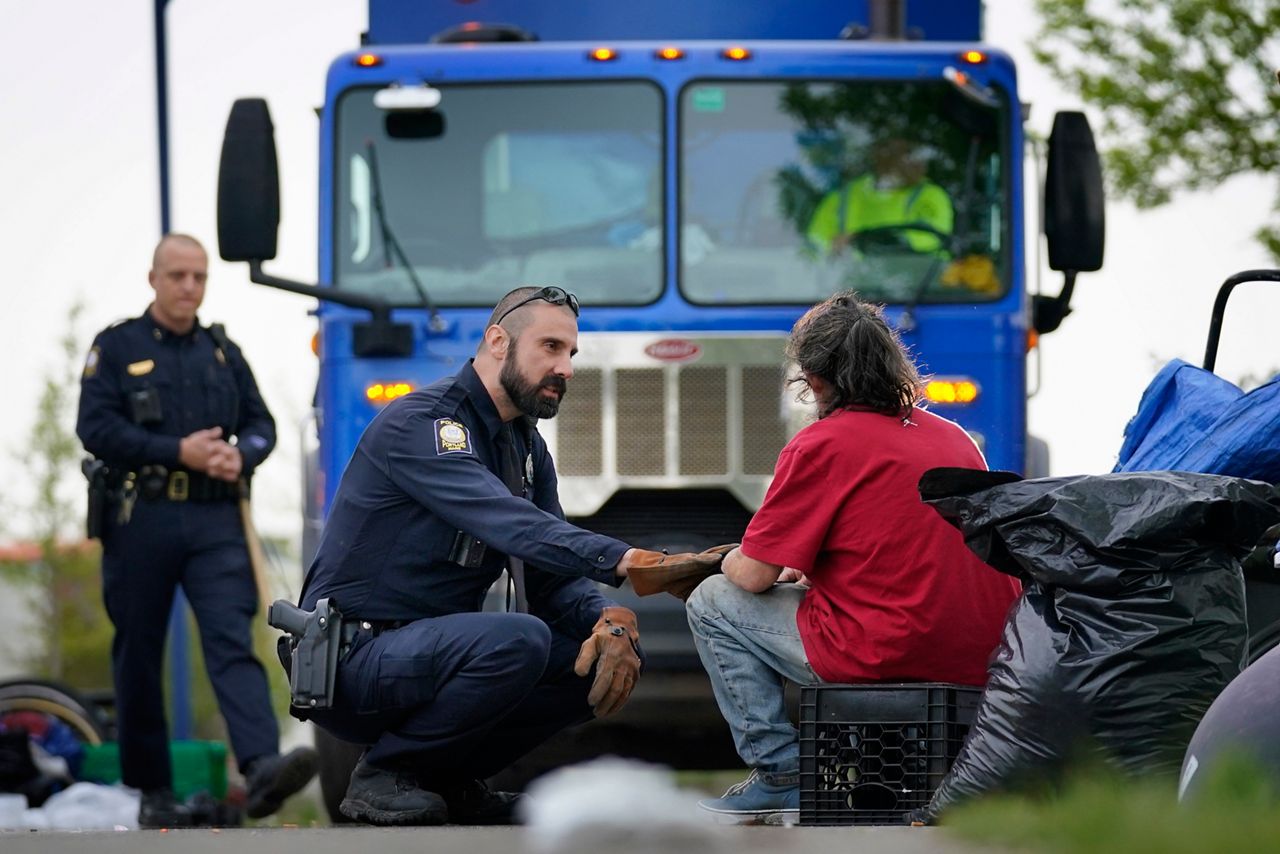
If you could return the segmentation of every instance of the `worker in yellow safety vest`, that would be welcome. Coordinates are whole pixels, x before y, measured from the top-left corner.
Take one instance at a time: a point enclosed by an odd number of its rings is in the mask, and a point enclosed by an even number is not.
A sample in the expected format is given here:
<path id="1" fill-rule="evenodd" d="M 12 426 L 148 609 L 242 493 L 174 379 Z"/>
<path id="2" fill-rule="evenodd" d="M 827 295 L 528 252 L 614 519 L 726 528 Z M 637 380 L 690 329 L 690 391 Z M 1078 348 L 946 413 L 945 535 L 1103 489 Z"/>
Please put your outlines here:
<path id="1" fill-rule="evenodd" d="M 808 240 L 820 250 L 834 254 L 843 251 L 857 235 L 875 232 L 892 239 L 880 243 L 895 243 L 910 251 L 928 253 L 945 251 L 946 237 L 952 233 L 954 218 L 952 203 L 946 191 L 926 177 L 928 155 L 924 148 L 910 140 L 894 137 L 880 142 L 873 154 L 873 171 L 857 177 L 823 197 L 810 220 L 807 230 Z"/>

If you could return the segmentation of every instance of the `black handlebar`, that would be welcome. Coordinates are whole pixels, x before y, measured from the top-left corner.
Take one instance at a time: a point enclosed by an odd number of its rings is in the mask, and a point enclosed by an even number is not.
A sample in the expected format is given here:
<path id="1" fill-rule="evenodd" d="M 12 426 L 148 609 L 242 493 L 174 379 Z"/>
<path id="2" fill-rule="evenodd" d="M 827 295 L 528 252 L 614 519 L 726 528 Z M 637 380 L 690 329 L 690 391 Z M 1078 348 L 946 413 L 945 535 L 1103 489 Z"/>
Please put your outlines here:
<path id="1" fill-rule="evenodd" d="M 1231 292 L 1237 285 L 1251 281 L 1267 281 L 1280 282 L 1280 269 L 1259 269 L 1239 272 L 1227 278 L 1221 286 L 1214 304 L 1203 366 L 1205 370 L 1212 372 L 1215 367 L 1225 306 Z"/>

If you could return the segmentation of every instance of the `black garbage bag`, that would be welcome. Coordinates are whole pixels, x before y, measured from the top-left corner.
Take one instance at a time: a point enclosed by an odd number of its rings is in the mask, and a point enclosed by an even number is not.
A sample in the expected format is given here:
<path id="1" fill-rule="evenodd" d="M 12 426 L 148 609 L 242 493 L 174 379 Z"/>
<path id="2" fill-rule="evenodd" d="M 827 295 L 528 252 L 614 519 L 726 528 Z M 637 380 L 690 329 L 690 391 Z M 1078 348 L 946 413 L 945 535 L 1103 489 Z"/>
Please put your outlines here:
<path id="1" fill-rule="evenodd" d="M 1247 580 L 1259 580 L 1275 583 L 1280 582 L 1280 567 L 1276 567 L 1276 558 L 1277 550 L 1280 545 L 1280 523 L 1267 530 L 1258 545 L 1242 562 L 1245 576 Z"/>
<path id="2" fill-rule="evenodd" d="M 1146 472 L 1024 480 L 1008 473 L 936 469 L 926 473 L 920 484 L 922 498 L 965 534 L 966 544 L 988 564 L 1023 581 L 1024 593 L 1011 609 L 968 740 L 926 809 L 911 817 L 928 822 L 958 803 L 989 791 L 1050 782 L 1070 763 L 1085 756 L 1127 772 L 1177 772 L 1187 742 L 1212 699 L 1242 670 L 1247 642 L 1244 589 L 1240 561 L 1267 528 L 1280 520 L 1280 497 L 1271 485 L 1239 478 L 1178 472 Z"/>
<path id="3" fill-rule="evenodd" d="M 36 763 L 32 753 L 32 740 L 25 729 L 2 729 L 0 733 L 0 793 L 10 793 L 26 795 L 29 807 L 36 808 L 42 806 L 49 798 L 63 787 L 63 781 L 58 778 L 42 773 Z"/>

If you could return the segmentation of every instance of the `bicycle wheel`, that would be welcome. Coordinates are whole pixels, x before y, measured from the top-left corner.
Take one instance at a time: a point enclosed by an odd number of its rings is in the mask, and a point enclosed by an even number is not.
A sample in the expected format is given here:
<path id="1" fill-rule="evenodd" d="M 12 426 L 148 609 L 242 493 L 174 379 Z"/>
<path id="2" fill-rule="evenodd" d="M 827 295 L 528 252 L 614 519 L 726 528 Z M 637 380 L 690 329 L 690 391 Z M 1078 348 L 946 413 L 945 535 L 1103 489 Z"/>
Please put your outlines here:
<path id="1" fill-rule="evenodd" d="M 106 726 L 100 713 L 73 690 L 49 681 L 19 679 L 0 683 L 0 716 L 13 712 L 28 711 L 50 716 L 70 726 L 86 744 L 101 745 L 106 738 Z"/>

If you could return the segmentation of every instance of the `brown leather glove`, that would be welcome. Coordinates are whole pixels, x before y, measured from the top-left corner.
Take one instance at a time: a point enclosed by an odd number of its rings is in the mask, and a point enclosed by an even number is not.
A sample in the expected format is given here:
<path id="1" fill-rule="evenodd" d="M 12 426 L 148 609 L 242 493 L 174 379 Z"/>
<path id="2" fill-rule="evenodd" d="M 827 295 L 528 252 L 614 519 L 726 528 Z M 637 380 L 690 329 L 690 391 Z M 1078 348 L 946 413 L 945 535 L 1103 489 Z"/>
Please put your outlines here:
<path id="1" fill-rule="evenodd" d="M 646 596 L 667 591 L 684 602 L 704 579 L 720 572 L 720 564 L 726 554 L 739 544 L 734 543 L 718 546 L 700 553 L 687 553 L 668 555 L 659 552 L 635 550 L 628 568 L 628 576 L 637 595 Z"/>
<path id="2" fill-rule="evenodd" d="M 636 614 L 625 607 L 613 606 L 604 608 L 601 616 L 593 628 L 592 633 L 582 645 L 574 666 L 574 672 L 581 677 L 587 676 L 594 662 L 596 674 L 587 699 L 597 717 L 603 717 L 622 709 L 639 677 L 641 662 L 638 652 L 639 635 Z"/>

